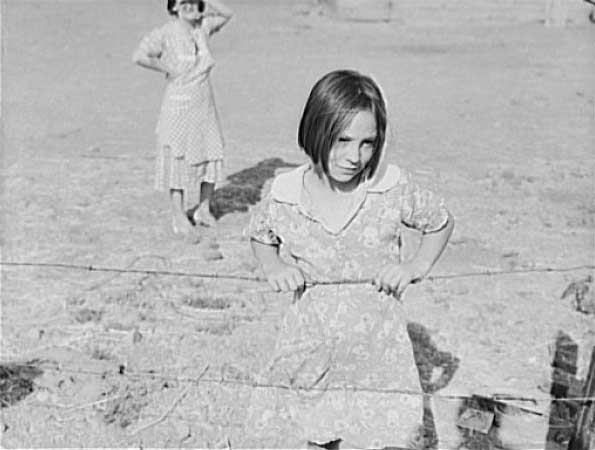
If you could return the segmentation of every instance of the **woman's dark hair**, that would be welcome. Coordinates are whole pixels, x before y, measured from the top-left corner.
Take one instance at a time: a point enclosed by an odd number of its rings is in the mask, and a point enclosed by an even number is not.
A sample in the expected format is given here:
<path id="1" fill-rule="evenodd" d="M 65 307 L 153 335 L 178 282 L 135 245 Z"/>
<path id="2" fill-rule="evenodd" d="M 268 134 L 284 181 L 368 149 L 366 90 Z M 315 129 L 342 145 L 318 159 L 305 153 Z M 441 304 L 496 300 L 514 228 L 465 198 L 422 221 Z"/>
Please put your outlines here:
<path id="1" fill-rule="evenodd" d="M 373 176 L 380 162 L 381 151 L 384 146 L 387 122 L 385 102 L 379 87 L 371 78 L 351 70 L 337 70 L 327 74 L 318 81 L 313 87 L 304 109 L 299 126 L 298 135 L 298 144 L 310 158 L 314 164 L 321 163 L 324 173 L 328 175 L 328 162 L 329 152 L 341 134 L 349 125 L 356 114 L 362 111 L 370 111 L 376 120 L 376 139 L 374 143 L 374 153 L 367 167 L 369 177 Z"/>
<path id="2" fill-rule="evenodd" d="M 176 0 L 167 0 L 167 10 L 170 15 L 177 15 L 177 13 L 174 9 L 176 5 Z"/>
<path id="3" fill-rule="evenodd" d="M 178 0 L 167 0 L 167 10 L 170 15 L 172 15 L 177 16 L 177 12 L 174 9 L 176 5 L 177 1 Z M 192 2 L 197 4 L 199 12 L 203 12 L 205 9 L 205 2 L 202 0 L 191 0 Z"/>

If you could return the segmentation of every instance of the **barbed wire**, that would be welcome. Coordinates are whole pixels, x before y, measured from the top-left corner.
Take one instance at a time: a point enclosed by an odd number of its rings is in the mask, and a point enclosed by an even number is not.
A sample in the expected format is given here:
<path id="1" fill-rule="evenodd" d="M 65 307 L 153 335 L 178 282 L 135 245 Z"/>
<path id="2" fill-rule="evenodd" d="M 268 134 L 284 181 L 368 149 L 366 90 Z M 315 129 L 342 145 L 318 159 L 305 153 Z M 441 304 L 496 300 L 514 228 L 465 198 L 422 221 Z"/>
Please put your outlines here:
<path id="1" fill-rule="evenodd" d="M 246 281 L 259 283 L 266 282 L 265 278 L 255 276 L 238 274 L 190 272 L 167 270 L 134 269 L 130 267 L 140 259 L 136 258 L 133 262 L 124 268 L 77 264 L 59 263 L 0 261 L 0 266 L 9 267 L 29 267 L 96 272 L 106 272 L 120 274 L 133 274 Z M 423 392 L 407 389 L 392 388 L 388 389 L 351 386 L 306 387 L 271 383 L 262 383 L 254 381 L 237 379 L 228 379 L 222 376 L 218 378 L 210 378 L 201 376 L 201 383 L 242 386 L 254 389 L 274 389 L 291 391 L 324 392 L 332 391 L 345 392 L 360 392 L 375 393 L 383 395 L 403 395 L 440 398 L 451 400 L 466 400 L 477 395 L 460 395 Z M 595 264 L 584 264 L 570 267 L 536 267 L 523 269 L 493 270 L 434 275 L 425 278 L 429 281 L 474 277 L 486 277 L 533 273 L 561 273 L 582 270 L 595 270 Z M 584 396 L 570 397 L 535 397 L 499 394 L 490 396 L 482 393 L 481 397 L 503 402 L 511 401 L 522 402 L 529 402 L 535 404 L 546 402 L 574 402 L 585 403 L 595 401 L 595 397 Z M 195 378 L 187 376 L 178 376 L 146 371 L 127 371 L 117 373 L 128 377 L 155 378 L 174 380 L 181 382 L 193 382 Z M 320 285 L 363 284 L 370 284 L 372 279 L 343 279 L 339 280 L 319 281 L 309 283 L 310 286 Z M 105 376 L 105 371 L 101 372 L 89 370 L 72 369 L 59 365 L 57 369 L 70 373 L 85 375 Z M 25 366 L 38 367 L 34 363 L 20 364 Z"/>
<path id="2" fill-rule="evenodd" d="M 25 267 L 48 268 L 94 272 L 104 272 L 124 274 L 137 274 L 163 276 L 232 280 L 255 282 L 267 282 L 266 278 L 251 275 L 231 274 L 213 272 L 207 273 L 166 270 L 139 269 L 102 266 L 62 263 L 52 263 L 25 261 L 21 262 L 11 261 L 0 261 L 0 266 L 9 267 Z M 538 273 L 562 273 L 583 270 L 595 270 L 595 264 L 584 264 L 570 267 L 537 267 L 521 269 L 497 270 L 488 270 L 476 272 L 466 272 L 451 274 L 430 275 L 423 279 L 429 281 L 476 277 L 488 277 L 521 274 Z M 315 281 L 307 283 L 308 286 L 325 285 L 369 284 L 373 281 L 370 277 L 361 279 L 344 279 Z"/>
<path id="3" fill-rule="evenodd" d="M 386 395 L 403 395 L 452 400 L 465 400 L 475 397 L 479 397 L 502 402 L 512 401 L 525 402 L 536 404 L 546 402 L 576 402 L 583 403 L 595 401 L 595 397 L 591 396 L 562 397 L 540 396 L 523 396 L 500 394 L 489 395 L 485 394 L 471 394 L 467 395 L 451 394 L 443 394 L 396 388 L 380 388 L 349 386 L 327 386 L 323 387 L 315 386 L 296 386 L 274 383 L 266 383 L 248 380 L 225 378 L 223 375 L 219 377 L 207 377 L 203 374 L 200 379 L 201 383 L 242 386 L 254 389 L 272 389 L 299 392 L 362 392 Z M 171 375 L 154 371 L 130 371 L 121 366 L 118 369 L 114 368 L 113 375 L 142 379 L 147 378 L 182 382 L 197 382 L 197 377 Z M 104 378 L 111 371 L 107 370 L 101 371 L 68 368 L 57 363 L 55 370 L 67 373 L 82 375 L 92 375 Z M 43 366 L 43 362 L 36 363 L 29 362 L 17 365 L 24 367 L 37 368 Z M 518 406 L 521 410 L 525 409 L 532 412 L 532 410 Z M 8 363 L 0 361 L 0 365 Z"/>

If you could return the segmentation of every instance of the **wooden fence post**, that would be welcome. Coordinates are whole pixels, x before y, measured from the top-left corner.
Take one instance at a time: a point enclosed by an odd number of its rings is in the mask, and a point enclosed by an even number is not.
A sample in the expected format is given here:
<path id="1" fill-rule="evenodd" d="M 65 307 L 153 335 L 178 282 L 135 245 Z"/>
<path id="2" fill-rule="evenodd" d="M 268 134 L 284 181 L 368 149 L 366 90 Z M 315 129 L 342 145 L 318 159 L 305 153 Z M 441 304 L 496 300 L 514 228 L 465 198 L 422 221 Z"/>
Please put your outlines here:
<path id="1" fill-rule="evenodd" d="M 595 424 L 595 400 L 584 401 L 580 410 L 574 432 L 568 444 L 568 450 L 592 450 L 595 442 L 595 430 L 592 429 Z M 595 396 L 595 347 L 593 347 L 588 374 L 583 391 L 583 398 L 591 398 Z"/>

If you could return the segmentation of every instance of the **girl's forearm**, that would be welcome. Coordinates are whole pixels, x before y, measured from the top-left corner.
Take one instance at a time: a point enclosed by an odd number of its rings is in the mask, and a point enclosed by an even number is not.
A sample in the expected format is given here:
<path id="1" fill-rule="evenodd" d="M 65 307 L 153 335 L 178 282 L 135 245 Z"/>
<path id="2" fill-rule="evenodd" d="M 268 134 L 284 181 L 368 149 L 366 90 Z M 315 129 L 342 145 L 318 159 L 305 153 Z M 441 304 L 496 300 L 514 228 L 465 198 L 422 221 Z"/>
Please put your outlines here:
<path id="1" fill-rule="evenodd" d="M 257 260 L 261 266 L 265 271 L 272 267 L 278 266 L 282 261 L 279 255 L 278 251 L 278 247 L 274 245 L 268 245 L 251 239 L 250 243 L 254 254 Z"/>
<path id="2" fill-rule="evenodd" d="M 446 225 L 440 230 L 436 232 L 426 233 L 422 234 L 421 242 L 418 251 L 409 263 L 414 265 L 418 270 L 420 278 L 422 278 L 428 274 L 443 252 L 454 228 L 454 218 L 449 212 Z"/>

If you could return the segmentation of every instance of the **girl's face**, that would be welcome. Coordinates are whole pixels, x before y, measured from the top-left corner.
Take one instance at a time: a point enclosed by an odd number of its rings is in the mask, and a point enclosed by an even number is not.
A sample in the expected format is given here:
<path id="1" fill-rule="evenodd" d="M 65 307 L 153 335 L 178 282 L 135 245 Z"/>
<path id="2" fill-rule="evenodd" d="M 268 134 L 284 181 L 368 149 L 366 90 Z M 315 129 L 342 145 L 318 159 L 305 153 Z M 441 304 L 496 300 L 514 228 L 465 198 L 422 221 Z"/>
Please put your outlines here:
<path id="1" fill-rule="evenodd" d="M 202 15 L 203 10 L 204 12 L 204 2 L 201 0 L 178 0 L 176 6 L 176 11 L 179 18 L 186 21 L 191 22 L 198 20 Z"/>
<path id="2" fill-rule="evenodd" d="M 335 183 L 339 185 L 347 185 L 357 180 L 359 176 L 364 170 L 374 154 L 374 145 L 377 135 L 375 118 L 371 111 L 367 110 L 361 110 L 353 118 L 351 122 L 340 134 L 337 140 L 330 150 L 328 158 L 328 177 Z"/>

